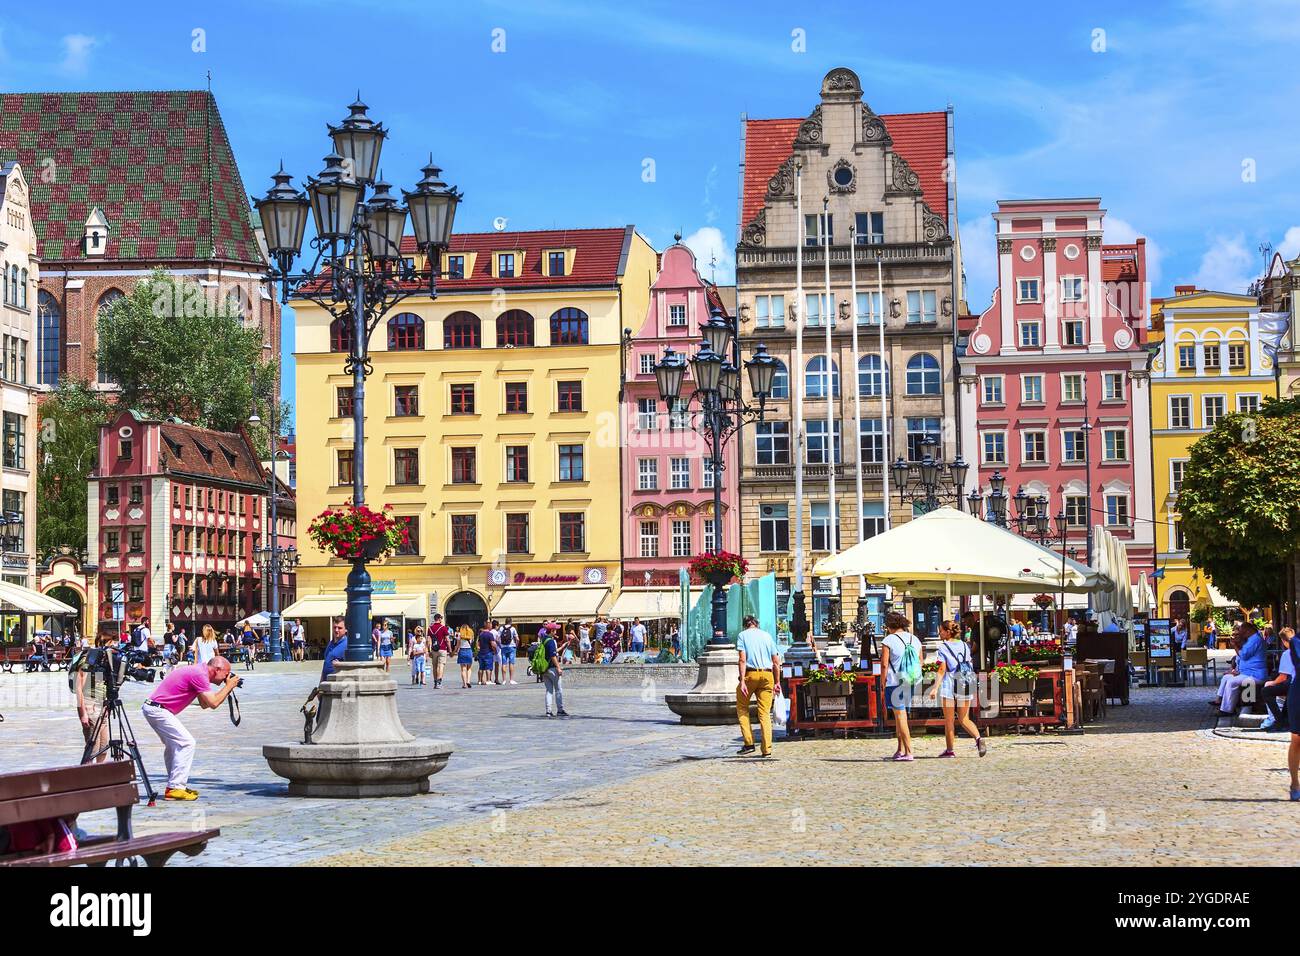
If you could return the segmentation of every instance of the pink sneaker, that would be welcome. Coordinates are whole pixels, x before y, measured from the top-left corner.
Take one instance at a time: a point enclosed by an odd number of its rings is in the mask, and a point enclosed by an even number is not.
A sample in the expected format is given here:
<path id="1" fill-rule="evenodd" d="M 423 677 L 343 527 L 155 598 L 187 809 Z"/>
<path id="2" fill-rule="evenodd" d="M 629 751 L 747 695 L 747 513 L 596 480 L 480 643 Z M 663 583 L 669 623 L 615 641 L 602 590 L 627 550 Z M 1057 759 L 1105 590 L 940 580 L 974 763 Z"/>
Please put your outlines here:
<path id="1" fill-rule="evenodd" d="M 914 760 L 914 757 L 910 754 L 906 754 L 898 753 L 893 759 L 897 762 L 910 762 Z"/>
<path id="2" fill-rule="evenodd" d="M 955 752 L 951 749 L 947 749 L 938 756 L 941 758 L 951 758 L 955 757 Z"/>

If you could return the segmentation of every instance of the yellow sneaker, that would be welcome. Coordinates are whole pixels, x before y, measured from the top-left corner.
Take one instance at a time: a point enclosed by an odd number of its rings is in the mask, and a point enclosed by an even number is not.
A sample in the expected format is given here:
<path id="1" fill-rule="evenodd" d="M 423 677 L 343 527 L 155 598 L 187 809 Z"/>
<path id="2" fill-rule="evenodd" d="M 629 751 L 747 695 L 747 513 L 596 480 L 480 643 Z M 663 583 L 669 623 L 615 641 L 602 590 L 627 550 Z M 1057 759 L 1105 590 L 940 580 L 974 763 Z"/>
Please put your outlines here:
<path id="1" fill-rule="evenodd" d="M 198 797 L 199 793 L 196 789 L 188 787 L 182 788 L 185 789 L 195 797 Z"/>
<path id="2" fill-rule="evenodd" d="M 168 787 L 164 794 L 164 799 L 169 800 L 188 801 L 192 801 L 198 798 L 197 792 L 183 788 L 172 788 Z"/>

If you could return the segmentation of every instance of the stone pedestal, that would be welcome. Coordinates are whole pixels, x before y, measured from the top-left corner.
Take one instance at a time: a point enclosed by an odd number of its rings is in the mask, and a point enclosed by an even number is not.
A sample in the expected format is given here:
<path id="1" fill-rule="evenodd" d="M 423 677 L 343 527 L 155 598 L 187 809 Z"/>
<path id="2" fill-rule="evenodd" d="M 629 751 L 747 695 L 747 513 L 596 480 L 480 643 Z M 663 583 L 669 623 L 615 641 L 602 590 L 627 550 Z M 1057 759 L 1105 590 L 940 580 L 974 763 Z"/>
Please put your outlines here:
<path id="1" fill-rule="evenodd" d="M 429 792 L 429 777 L 445 766 L 453 750 L 450 742 L 413 737 L 402 725 L 396 707 L 397 684 L 384 671 L 382 662 L 337 662 L 333 673 L 320 686 L 318 716 L 310 744 L 264 745 L 263 754 L 273 772 L 289 780 L 289 792 L 291 796 L 352 798 L 412 795 Z"/>
<path id="2" fill-rule="evenodd" d="M 736 704 L 736 690 L 739 679 L 739 654 L 734 644 L 716 645 L 711 644 L 698 656 L 699 675 L 695 686 L 687 693 L 668 694 L 665 699 L 669 709 L 680 717 L 680 723 L 687 725 L 724 725 L 737 723 Z M 756 719 L 756 700 L 751 696 L 750 705 L 751 718 Z"/>

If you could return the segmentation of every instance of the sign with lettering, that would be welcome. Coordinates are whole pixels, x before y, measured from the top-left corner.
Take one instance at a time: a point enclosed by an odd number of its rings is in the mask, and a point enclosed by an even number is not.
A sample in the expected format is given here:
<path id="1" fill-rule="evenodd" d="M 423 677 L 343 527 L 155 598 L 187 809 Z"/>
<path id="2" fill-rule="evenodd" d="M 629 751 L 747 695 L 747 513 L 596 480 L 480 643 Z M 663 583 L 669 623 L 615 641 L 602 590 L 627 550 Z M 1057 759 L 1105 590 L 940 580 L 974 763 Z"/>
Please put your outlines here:
<path id="1" fill-rule="evenodd" d="M 392 594 L 396 593 L 396 582 L 393 580 L 372 580 L 372 593 L 377 594 Z"/>
<path id="2" fill-rule="evenodd" d="M 1149 618 L 1147 622 L 1148 648 L 1150 658 L 1169 658 L 1173 656 L 1170 619 L 1164 618 Z"/>
<path id="3" fill-rule="evenodd" d="M 577 574 L 551 574 L 529 575 L 523 572 L 516 572 L 513 577 L 513 585 L 524 585 L 547 584 L 576 584 L 580 580 Z"/>

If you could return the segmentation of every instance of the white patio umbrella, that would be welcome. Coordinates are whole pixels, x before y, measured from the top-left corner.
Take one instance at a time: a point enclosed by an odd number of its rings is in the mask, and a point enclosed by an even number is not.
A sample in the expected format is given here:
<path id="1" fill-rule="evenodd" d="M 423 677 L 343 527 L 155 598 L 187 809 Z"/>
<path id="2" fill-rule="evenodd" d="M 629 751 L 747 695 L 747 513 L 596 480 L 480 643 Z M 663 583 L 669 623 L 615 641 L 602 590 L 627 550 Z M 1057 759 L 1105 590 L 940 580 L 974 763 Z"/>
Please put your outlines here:
<path id="1" fill-rule="evenodd" d="M 1144 571 L 1139 573 L 1137 589 L 1134 606 L 1136 611 L 1139 615 L 1150 615 L 1153 599 L 1153 595 L 1148 580 L 1147 575 Z"/>
<path id="2" fill-rule="evenodd" d="M 1096 524 L 1093 529 L 1091 563 L 1094 568 L 1109 580 L 1113 580 L 1114 571 L 1113 564 L 1113 552 L 1109 545 L 1109 535 L 1101 524 Z M 1112 586 L 1095 591 L 1092 600 L 1092 609 L 1097 615 L 1099 627 L 1105 628 L 1113 605 L 1114 591 Z"/>

